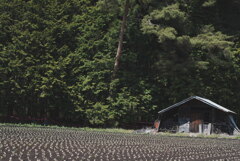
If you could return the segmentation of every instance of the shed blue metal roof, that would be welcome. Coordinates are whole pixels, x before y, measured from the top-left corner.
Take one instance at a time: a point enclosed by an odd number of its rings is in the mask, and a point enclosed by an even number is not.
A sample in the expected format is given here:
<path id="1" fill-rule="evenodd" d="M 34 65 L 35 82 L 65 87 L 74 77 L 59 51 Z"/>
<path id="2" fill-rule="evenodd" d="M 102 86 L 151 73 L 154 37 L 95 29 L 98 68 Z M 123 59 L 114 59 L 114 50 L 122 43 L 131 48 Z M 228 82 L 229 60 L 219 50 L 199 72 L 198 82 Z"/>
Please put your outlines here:
<path id="1" fill-rule="evenodd" d="M 212 107 L 222 111 L 224 112 L 236 114 L 236 113 L 216 103 L 208 99 L 197 96 L 192 96 L 188 98 L 183 100 L 183 101 L 177 103 L 162 110 L 157 113 L 161 114 L 170 110 L 183 104 L 194 99 L 195 99 L 204 103 Z"/>

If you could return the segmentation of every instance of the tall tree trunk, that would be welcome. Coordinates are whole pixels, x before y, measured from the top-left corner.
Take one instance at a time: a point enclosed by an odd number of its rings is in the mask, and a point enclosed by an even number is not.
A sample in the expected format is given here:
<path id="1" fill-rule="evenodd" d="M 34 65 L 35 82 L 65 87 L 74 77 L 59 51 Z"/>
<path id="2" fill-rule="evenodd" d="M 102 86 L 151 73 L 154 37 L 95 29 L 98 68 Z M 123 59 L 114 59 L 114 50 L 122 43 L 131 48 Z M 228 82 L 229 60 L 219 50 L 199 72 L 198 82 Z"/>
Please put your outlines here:
<path id="1" fill-rule="evenodd" d="M 126 2 L 124 8 L 124 14 L 122 20 L 121 28 L 120 31 L 119 40 L 118 47 L 115 59 L 114 69 L 112 77 L 114 79 L 119 68 L 120 64 L 120 60 L 122 53 L 123 43 L 123 39 L 126 25 L 128 12 L 129 10 L 129 0 L 126 0 Z"/>

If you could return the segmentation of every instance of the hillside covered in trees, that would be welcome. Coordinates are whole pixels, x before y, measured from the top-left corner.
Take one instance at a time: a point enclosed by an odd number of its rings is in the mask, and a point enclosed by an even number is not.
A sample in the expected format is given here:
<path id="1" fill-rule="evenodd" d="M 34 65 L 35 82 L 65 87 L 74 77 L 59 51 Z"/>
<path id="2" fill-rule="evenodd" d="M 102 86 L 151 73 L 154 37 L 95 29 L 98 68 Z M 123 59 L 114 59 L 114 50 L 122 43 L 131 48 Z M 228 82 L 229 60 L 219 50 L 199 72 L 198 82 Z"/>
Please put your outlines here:
<path id="1" fill-rule="evenodd" d="M 0 0 L 0 118 L 40 118 L 78 124 L 82 126 L 107 126 L 112 127 L 117 126 L 132 125 L 138 122 L 150 122 L 156 120 L 158 111 L 192 95 L 198 95 L 212 100 L 238 113 L 238 117 L 240 121 L 240 0 L 234 0 L 87 0 Z"/>

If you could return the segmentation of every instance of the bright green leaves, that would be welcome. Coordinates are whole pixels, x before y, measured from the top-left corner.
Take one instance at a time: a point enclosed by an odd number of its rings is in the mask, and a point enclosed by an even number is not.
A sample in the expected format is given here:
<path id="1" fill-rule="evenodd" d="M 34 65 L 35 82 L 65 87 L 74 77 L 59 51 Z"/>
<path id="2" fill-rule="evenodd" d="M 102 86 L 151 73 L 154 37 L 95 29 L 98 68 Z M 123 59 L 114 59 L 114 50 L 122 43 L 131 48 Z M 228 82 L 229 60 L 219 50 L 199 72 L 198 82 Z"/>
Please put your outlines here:
<path id="1" fill-rule="evenodd" d="M 208 25 L 203 27 L 201 33 L 199 34 L 195 37 L 191 38 L 191 43 L 193 47 L 194 51 L 197 51 L 202 53 L 201 59 L 199 56 L 194 57 L 197 62 L 196 64 L 198 68 L 206 69 L 209 62 L 206 61 L 211 61 L 220 65 L 226 65 L 227 62 L 232 60 L 233 56 L 232 48 L 233 44 L 230 40 L 231 37 L 223 34 L 220 32 L 215 32 L 213 27 Z"/>
<path id="2" fill-rule="evenodd" d="M 177 4 L 173 4 L 166 7 L 164 7 L 160 10 L 154 10 L 154 11 L 150 13 L 150 15 L 152 19 L 152 21 L 159 22 L 164 21 L 168 24 L 176 25 L 175 22 L 179 23 L 177 24 L 182 24 L 187 20 L 186 13 L 182 11 L 179 9 L 179 5 L 176 3 Z"/>
<path id="3" fill-rule="evenodd" d="M 215 5 L 216 4 L 216 0 L 209 0 L 205 1 L 202 5 L 204 7 L 210 7 Z"/>
<path id="4" fill-rule="evenodd" d="M 86 112 L 86 116 L 90 123 L 90 124 L 95 125 L 105 125 L 106 123 L 106 121 L 112 120 L 114 119 L 114 115 L 113 115 L 111 110 L 110 112 L 110 108 L 109 105 L 105 105 L 99 102 L 95 102 L 97 103 L 93 104 L 92 108 L 90 108 L 86 109 L 85 114 Z"/>
<path id="5" fill-rule="evenodd" d="M 165 7 L 160 10 L 155 10 L 150 13 L 150 15 L 145 16 L 142 21 L 142 31 L 147 34 L 153 34 L 157 36 L 160 43 L 164 42 L 168 40 L 175 40 L 179 34 L 184 33 L 184 27 L 186 26 L 187 20 L 187 15 L 179 9 L 179 5 L 178 4 L 174 4 L 169 6 Z"/>
<path id="6" fill-rule="evenodd" d="M 233 44 L 230 40 L 231 37 L 224 34 L 220 32 L 215 31 L 213 25 L 203 25 L 198 33 L 194 33 L 198 36 L 192 36 L 191 33 L 192 31 L 189 29 L 194 28 L 194 24 L 190 24 L 191 20 L 189 18 L 191 17 L 191 13 L 188 13 L 180 9 L 181 4 L 176 3 L 162 8 L 161 10 L 156 10 L 152 11 L 149 15 L 145 16 L 142 21 L 142 31 L 146 34 L 151 34 L 157 36 L 159 42 L 166 46 L 171 43 L 174 43 L 175 51 L 176 54 L 184 55 L 188 55 L 192 52 L 202 53 L 205 54 L 205 58 L 210 58 L 214 59 L 221 58 L 230 59 L 232 56 L 231 47 Z M 196 59 L 194 53 L 192 53 L 192 60 L 196 60 L 196 66 L 201 68 L 201 67 L 206 69 L 208 62 L 204 61 L 207 59 Z M 164 47 L 165 50 L 169 50 L 174 51 L 171 45 L 169 48 Z"/>

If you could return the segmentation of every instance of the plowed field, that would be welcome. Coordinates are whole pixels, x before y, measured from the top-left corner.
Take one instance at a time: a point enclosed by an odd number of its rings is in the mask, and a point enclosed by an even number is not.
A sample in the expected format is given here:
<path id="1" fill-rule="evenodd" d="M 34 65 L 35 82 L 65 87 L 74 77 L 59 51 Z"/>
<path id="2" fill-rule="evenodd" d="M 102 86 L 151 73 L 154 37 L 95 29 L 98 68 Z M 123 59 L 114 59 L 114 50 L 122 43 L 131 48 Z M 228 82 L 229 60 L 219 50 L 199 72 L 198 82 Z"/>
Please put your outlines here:
<path id="1" fill-rule="evenodd" d="M 11 160 L 15 161 L 19 160 L 26 161 L 32 161 L 39 160 L 44 161 L 67 160 L 71 161 L 76 160 L 116 161 L 135 160 L 178 160 L 182 161 L 193 160 L 240 160 L 240 140 L 222 139 L 208 139 L 198 138 L 176 137 L 171 137 L 156 135 L 126 134 L 120 133 L 96 132 L 92 132 L 67 129 L 16 127 L 1 126 L 0 129 L 0 161 Z"/>

